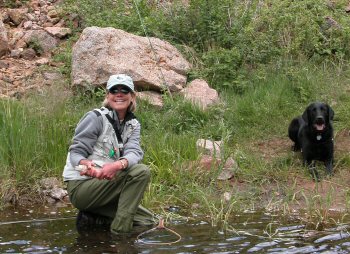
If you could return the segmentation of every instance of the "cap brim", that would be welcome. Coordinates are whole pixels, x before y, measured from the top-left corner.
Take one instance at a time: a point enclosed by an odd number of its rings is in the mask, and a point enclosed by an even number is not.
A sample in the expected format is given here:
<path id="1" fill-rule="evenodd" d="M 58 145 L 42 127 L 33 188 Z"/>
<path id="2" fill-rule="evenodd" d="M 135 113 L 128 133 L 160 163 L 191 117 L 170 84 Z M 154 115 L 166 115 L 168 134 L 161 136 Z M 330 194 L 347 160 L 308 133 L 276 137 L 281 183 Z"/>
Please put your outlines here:
<path id="1" fill-rule="evenodd" d="M 112 86 L 107 90 L 109 91 L 113 90 L 117 87 L 120 86 L 126 89 L 131 92 L 135 92 L 128 86 L 123 84 L 116 84 Z"/>

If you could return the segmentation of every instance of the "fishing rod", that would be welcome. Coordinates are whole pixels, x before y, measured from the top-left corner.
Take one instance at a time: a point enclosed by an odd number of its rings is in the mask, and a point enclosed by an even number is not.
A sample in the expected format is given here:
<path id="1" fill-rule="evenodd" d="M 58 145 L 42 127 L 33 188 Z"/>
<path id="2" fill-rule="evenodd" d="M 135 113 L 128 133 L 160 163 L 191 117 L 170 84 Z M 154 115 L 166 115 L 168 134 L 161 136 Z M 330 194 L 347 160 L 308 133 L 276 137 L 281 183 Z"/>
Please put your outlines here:
<path id="1" fill-rule="evenodd" d="M 135 8 L 139 18 L 141 25 L 142 28 L 146 37 L 147 38 L 150 45 L 151 50 L 153 53 L 156 64 L 160 72 L 162 81 L 163 81 L 163 87 L 165 86 L 166 89 L 165 89 L 172 100 L 172 95 L 168 85 L 167 84 L 163 73 L 162 70 L 159 65 L 159 59 L 151 41 L 149 37 L 144 23 L 140 12 L 137 4 L 136 0 L 133 0 Z"/>

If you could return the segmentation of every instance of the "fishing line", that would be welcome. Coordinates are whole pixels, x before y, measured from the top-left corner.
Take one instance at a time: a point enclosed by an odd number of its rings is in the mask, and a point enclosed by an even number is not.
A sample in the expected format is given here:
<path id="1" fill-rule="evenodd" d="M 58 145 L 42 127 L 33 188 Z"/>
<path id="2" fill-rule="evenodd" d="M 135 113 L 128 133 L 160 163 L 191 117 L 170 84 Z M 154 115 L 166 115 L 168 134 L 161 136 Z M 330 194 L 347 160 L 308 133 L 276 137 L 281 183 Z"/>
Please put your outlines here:
<path id="1" fill-rule="evenodd" d="M 149 37 L 144 23 L 140 12 L 137 4 L 136 0 L 133 0 L 141 25 L 142 28 L 146 37 L 147 38 L 150 45 L 150 47 L 154 55 L 154 58 L 156 62 L 156 64 L 161 75 L 161 78 L 163 82 L 163 86 L 165 86 L 166 90 L 172 100 L 172 96 L 168 85 L 167 84 L 163 73 L 162 70 L 159 65 L 159 59 L 151 41 Z"/>
<path id="2" fill-rule="evenodd" d="M 159 224 L 155 227 L 149 230 L 143 232 L 137 236 L 137 241 L 145 244 L 158 245 L 168 245 L 176 243 L 180 241 L 182 237 L 181 236 L 181 235 L 174 231 L 164 226 L 164 219 L 162 218 L 159 219 Z M 142 239 L 141 237 L 151 232 L 155 231 L 158 230 L 165 230 L 177 236 L 177 238 L 175 241 L 167 242 L 148 242 Z"/>
<path id="3" fill-rule="evenodd" d="M 26 223 L 44 222 L 59 220 L 65 220 L 69 219 L 76 218 L 75 215 L 74 217 L 70 217 L 54 218 L 37 219 L 25 220 L 15 221 L 1 222 L 0 221 L 0 226 L 5 225 L 15 224 Z"/>

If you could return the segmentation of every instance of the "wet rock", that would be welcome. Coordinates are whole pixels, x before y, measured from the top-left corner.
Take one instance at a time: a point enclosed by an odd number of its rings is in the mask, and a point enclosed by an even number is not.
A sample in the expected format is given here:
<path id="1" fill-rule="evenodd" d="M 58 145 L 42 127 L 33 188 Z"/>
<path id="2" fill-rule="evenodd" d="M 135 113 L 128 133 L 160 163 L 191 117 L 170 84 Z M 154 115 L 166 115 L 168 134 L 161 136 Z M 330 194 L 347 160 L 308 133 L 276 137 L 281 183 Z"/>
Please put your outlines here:
<path id="1" fill-rule="evenodd" d="M 66 190 L 62 188 L 62 182 L 58 180 L 59 179 L 52 177 L 47 178 L 43 179 L 40 181 L 41 191 L 44 195 L 49 197 L 52 198 L 57 201 L 59 200 L 63 200 L 65 196 L 69 195 L 68 194 Z"/>
<path id="2" fill-rule="evenodd" d="M 54 177 L 48 177 L 50 178 L 45 178 L 41 180 L 40 181 L 39 183 L 42 188 L 45 189 L 51 189 L 58 186 L 62 186 L 62 182 L 56 178 Z"/>
<path id="3" fill-rule="evenodd" d="M 48 193 L 50 197 L 51 197 L 56 200 L 61 200 L 66 196 L 68 195 L 67 191 L 63 189 L 58 187 L 53 187 L 55 188 L 51 189 L 49 193 Z"/>
<path id="4" fill-rule="evenodd" d="M 180 211 L 180 207 L 176 206 L 171 206 L 173 205 L 170 206 L 166 209 L 170 212 L 174 213 L 178 213 Z"/>

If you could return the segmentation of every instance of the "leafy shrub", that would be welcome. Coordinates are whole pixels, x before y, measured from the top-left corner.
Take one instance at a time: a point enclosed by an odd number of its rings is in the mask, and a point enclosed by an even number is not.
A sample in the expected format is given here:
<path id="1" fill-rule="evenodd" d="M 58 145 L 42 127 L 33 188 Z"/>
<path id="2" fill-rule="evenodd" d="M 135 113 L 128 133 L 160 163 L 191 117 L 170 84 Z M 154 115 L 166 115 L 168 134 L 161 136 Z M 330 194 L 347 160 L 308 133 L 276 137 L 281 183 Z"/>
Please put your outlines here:
<path id="1" fill-rule="evenodd" d="M 141 34 L 143 31 L 138 14 L 137 10 L 140 11 L 140 15 L 142 15 L 142 17 L 146 17 L 150 16 L 149 8 L 146 4 L 146 1 L 138 1 L 138 9 L 135 9 L 132 3 L 126 3 L 126 1 L 120 0 L 66 0 L 64 4 L 64 9 L 66 13 L 75 13 L 79 15 L 82 24 L 82 28 L 91 26 L 108 27 L 112 27 L 124 30 L 130 32 L 130 33 Z"/>
<path id="2" fill-rule="evenodd" d="M 247 56 L 249 62 L 264 62 L 273 60 L 277 57 L 292 56 L 295 58 L 301 55 L 311 58 L 318 55 L 335 57 L 347 55 L 349 59 L 349 50 L 343 46 L 347 43 L 349 36 L 349 26 L 346 21 L 346 14 L 343 9 L 344 5 L 337 3 L 331 8 L 327 5 L 327 1 L 314 1 L 310 0 L 302 1 L 290 1 L 284 0 L 280 1 L 268 1 L 261 10 L 259 17 L 256 21 L 245 28 L 244 38 L 242 42 L 254 50 L 255 54 Z M 337 20 L 332 25 L 331 20 Z"/>
<path id="3" fill-rule="evenodd" d="M 337 62 L 349 59 L 350 54 L 348 44 L 350 35 L 348 17 L 344 10 L 347 1 L 340 1 L 336 2 L 307 0 L 303 1 L 291 1 L 287 0 L 275 1 L 243 1 L 239 2 L 230 0 L 219 1 L 197 0 L 191 0 L 188 6 L 173 5 L 171 11 L 158 13 L 159 32 L 164 37 L 169 38 L 175 43 L 182 43 L 194 48 L 201 56 L 202 62 L 198 66 L 199 70 L 192 73 L 207 79 L 213 87 L 220 90 L 225 89 L 232 89 L 241 94 L 246 88 L 246 84 L 240 83 L 241 75 L 251 75 L 241 69 L 252 70 L 283 59 L 311 59 L 318 62 L 329 61 Z"/>
<path id="4" fill-rule="evenodd" d="M 239 49 L 235 48 L 228 49 L 220 48 L 221 49 L 212 50 L 204 53 L 202 58 L 203 62 L 206 67 L 202 71 L 202 76 L 212 84 L 212 87 L 220 90 L 227 89 L 233 89 L 235 92 L 240 93 L 244 91 L 244 84 L 235 82 L 239 74 L 243 57 L 240 53 Z"/>

